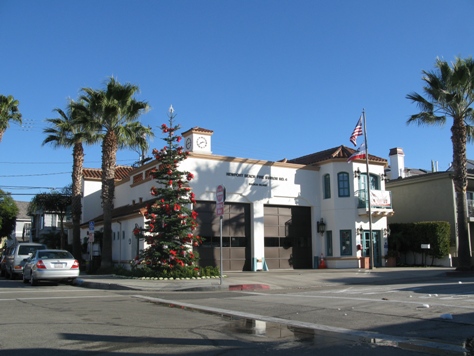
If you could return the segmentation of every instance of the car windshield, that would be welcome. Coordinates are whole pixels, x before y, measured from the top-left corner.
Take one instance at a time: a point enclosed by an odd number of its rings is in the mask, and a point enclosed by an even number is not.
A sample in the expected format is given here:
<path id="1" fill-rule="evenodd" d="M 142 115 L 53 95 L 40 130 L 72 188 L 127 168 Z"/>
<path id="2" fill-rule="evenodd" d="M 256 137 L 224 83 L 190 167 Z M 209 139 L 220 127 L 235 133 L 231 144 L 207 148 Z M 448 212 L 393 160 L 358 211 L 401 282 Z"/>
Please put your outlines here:
<path id="1" fill-rule="evenodd" d="M 43 259 L 71 259 L 74 257 L 67 251 L 42 251 L 38 253 L 38 258 Z"/>
<path id="2" fill-rule="evenodd" d="M 31 253 L 34 254 L 37 250 L 44 249 L 44 247 L 42 246 L 23 246 L 21 245 L 19 246 L 18 255 L 27 255 Z"/>

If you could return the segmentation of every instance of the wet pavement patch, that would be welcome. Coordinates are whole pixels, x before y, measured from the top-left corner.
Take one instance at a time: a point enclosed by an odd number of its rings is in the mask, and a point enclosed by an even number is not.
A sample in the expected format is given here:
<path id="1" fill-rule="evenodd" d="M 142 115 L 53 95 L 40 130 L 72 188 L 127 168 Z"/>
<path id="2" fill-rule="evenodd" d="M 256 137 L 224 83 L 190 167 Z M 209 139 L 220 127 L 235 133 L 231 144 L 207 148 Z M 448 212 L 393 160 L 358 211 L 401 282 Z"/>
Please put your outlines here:
<path id="1" fill-rule="evenodd" d="M 295 341 L 306 344 L 311 343 L 315 346 L 328 346 L 329 342 L 335 345 L 348 344 L 355 345 L 388 346 L 400 349 L 421 352 L 426 354 L 447 355 L 467 355 L 468 344 L 462 345 L 455 345 L 408 337 L 402 337 L 361 330 L 354 330 L 330 326 L 255 314 L 192 304 L 188 303 L 168 300 L 140 295 L 135 295 L 136 298 L 164 306 L 217 315 L 229 322 L 226 329 L 230 332 L 275 340 L 283 339 L 287 341 Z M 472 339 L 469 344 L 472 348 Z"/>

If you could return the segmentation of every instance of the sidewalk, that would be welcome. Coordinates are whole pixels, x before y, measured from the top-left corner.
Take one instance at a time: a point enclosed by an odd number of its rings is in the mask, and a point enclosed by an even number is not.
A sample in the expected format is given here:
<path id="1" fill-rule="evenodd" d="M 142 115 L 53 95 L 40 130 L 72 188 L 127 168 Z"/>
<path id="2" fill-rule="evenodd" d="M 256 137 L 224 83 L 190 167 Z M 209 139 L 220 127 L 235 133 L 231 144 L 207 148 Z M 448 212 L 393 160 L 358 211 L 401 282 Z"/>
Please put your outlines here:
<path id="1" fill-rule="evenodd" d="M 121 290 L 166 291 L 194 291 L 217 290 L 244 290 L 267 289 L 275 290 L 280 289 L 303 289 L 328 285 L 375 284 L 389 284 L 405 282 L 412 280 L 419 282 L 421 280 L 425 281 L 439 279 L 467 278 L 474 279 L 474 275 L 455 275 L 454 268 L 440 267 L 397 267 L 393 268 L 378 268 L 373 270 L 359 269 L 324 269 L 302 270 L 282 270 L 251 272 L 225 272 L 222 284 L 220 278 L 203 279 L 199 280 L 192 279 L 182 280 L 164 280 L 134 279 L 113 275 L 79 275 L 74 284 L 79 287 L 100 289 Z"/>

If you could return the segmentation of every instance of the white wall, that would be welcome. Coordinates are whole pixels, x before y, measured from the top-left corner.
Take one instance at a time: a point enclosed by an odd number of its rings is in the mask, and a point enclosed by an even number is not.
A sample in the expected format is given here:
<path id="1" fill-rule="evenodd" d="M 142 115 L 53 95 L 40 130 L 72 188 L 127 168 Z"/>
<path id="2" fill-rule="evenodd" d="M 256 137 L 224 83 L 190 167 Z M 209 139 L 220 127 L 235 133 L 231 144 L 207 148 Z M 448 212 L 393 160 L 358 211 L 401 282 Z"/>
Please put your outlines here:
<path id="1" fill-rule="evenodd" d="M 368 217 L 362 217 L 358 215 L 357 205 L 358 201 L 353 192 L 358 189 L 358 182 L 353 173 L 358 168 L 365 173 L 365 164 L 353 163 L 349 164 L 344 161 L 324 164 L 317 170 L 304 169 L 303 166 L 252 160 L 238 159 L 233 160 L 229 158 L 210 155 L 198 155 L 194 154 L 181 163 L 179 170 L 193 172 L 194 178 L 189 184 L 196 196 L 196 200 L 215 201 L 215 192 L 218 185 L 224 185 L 226 189 L 226 202 L 247 203 L 251 205 L 251 214 L 252 258 L 264 258 L 264 232 L 263 209 L 264 205 L 306 206 L 311 208 L 312 216 L 313 255 L 318 256 L 325 251 L 325 241 L 316 230 L 316 221 L 323 217 L 327 230 L 333 231 L 333 243 L 334 257 L 339 256 L 339 230 L 352 230 L 352 239 L 353 257 L 357 256 L 356 246 L 361 240 L 356 234 L 356 228 L 362 224 L 364 229 L 368 229 Z M 132 260 L 136 254 L 136 240 L 132 233 L 135 223 L 143 227 L 145 224 L 142 216 L 112 224 L 117 237 L 113 241 L 113 260 Z M 151 199 L 150 189 L 158 183 L 153 179 L 137 184 L 132 184 L 134 175 L 151 169 L 157 162 L 152 162 L 132 173 L 129 181 L 117 185 L 115 195 L 115 207 L 131 205 L 133 200 L 138 203 L 140 198 L 144 201 Z M 100 181 L 98 191 L 96 186 L 92 181 L 89 188 L 91 193 L 84 202 L 84 222 L 103 213 L 100 204 Z M 349 173 L 351 193 L 349 197 L 339 198 L 337 188 L 337 175 L 340 171 Z M 322 199 L 322 177 L 328 172 L 331 176 L 331 199 Z M 386 217 L 373 219 L 373 230 L 381 230 L 386 227 Z M 384 166 L 371 166 L 371 173 L 381 175 L 384 171 Z M 139 247 L 143 248 L 143 240 Z"/>
<path id="2" fill-rule="evenodd" d="M 87 197 L 87 199 L 82 198 L 82 222 L 87 222 L 98 216 L 102 214 L 103 210 L 101 204 L 101 187 L 102 183 L 100 181 L 90 180 L 83 180 L 83 197 Z"/>

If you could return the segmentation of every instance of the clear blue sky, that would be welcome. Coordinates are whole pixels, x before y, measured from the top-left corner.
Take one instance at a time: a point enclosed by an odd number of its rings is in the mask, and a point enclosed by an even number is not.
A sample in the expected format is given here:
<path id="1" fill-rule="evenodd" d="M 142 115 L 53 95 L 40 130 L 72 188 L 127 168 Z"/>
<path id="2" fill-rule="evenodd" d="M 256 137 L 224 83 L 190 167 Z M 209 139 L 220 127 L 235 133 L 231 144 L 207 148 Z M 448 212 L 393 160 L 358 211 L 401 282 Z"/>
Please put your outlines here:
<path id="1" fill-rule="evenodd" d="M 74 0 L 2 0 L 0 4 L 0 42 L 2 46 L 0 66 L 0 93 L 18 98 L 24 119 L 24 126 L 12 125 L 5 134 L 0 146 L 0 188 L 13 193 L 16 200 L 29 201 L 34 194 L 47 189 L 27 189 L 23 187 L 62 187 L 69 184 L 72 165 L 71 151 L 42 145 L 46 118 L 54 117 L 53 108 L 65 108 L 68 98 L 76 99 L 82 87 L 102 88 L 109 77 L 114 76 L 122 83 L 133 83 L 140 87 L 139 99 L 148 101 L 153 109 L 141 118 L 142 123 L 153 127 L 157 136 L 151 144 L 152 148 L 164 145 L 158 127 L 167 120 L 167 109 L 173 104 L 183 132 L 196 125 L 213 131 L 212 148 L 214 154 L 270 160 L 297 157 L 344 144 L 351 147 L 349 137 L 363 109 L 366 113 L 370 153 L 387 159 L 390 148 L 403 147 L 406 167 L 431 169 L 431 160 L 439 161 L 439 170 L 446 170 L 453 159 L 449 124 L 444 127 L 421 127 L 405 124 L 409 116 L 419 110 L 404 97 L 412 91 L 422 92 L 421 70 L 432 70 L 437 56 L 449 61 L 473 55 L 474 29 L 472 22 L 474 2 L 470 0 L 405 0 L 391 1 L 369 0 L 352 1 L 348 0 L 176 0 L 170 1 Z M 85 167 L 100 167 L 101 146 L 86 147 Z M 121 151 L 118 155 L 118 164 L 131 164 L 139 158 L 134 151 Z M 474 159 L 473 145 L 468 147 L 468 158 Z"/>

